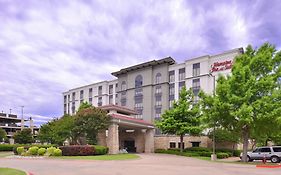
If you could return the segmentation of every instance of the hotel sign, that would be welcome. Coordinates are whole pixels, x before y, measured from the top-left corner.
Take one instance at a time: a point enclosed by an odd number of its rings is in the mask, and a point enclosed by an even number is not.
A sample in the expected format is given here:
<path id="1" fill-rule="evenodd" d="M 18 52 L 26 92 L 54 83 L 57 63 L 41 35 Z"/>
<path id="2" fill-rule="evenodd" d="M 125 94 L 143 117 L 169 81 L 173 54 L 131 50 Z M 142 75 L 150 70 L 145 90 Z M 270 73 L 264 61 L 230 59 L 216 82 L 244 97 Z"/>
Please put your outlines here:
<path id="1" fill-rule="evenodd" d="M 233 61 L 229 60 L 221 62 L 217 62 L 213 63 L 212 67 L 211 65 L 211 72 L 215 72 L 222 71 L 229 69 L 231 69 L 233 64 Z"/>

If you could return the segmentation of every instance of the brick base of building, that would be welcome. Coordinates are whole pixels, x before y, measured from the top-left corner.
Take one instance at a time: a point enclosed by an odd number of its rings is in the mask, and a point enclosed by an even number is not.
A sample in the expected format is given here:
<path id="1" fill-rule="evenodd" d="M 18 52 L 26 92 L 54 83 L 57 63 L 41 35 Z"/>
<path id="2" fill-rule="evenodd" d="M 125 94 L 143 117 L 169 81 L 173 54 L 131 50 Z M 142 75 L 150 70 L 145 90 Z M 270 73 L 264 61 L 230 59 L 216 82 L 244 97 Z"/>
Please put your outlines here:
<path id="1" fill-rule="evenodd" d="M 179 148 L 180 138 L 179 136 L 168 136 L 165 135 L 161 136 L 154 136 L 154 145 L 155 149 L 169 149 L 170 147 L 170 143 L 175 143 L 175 147 L 178 148 Z M 192 144 L 192 143 L 197 142 L 199 143 L 199 147 L 204 147 L 211 148 L 212 146 L 212 140 L 206 136 L 184 136 L 184 147 L 186 148 L 194 146 Z"/>

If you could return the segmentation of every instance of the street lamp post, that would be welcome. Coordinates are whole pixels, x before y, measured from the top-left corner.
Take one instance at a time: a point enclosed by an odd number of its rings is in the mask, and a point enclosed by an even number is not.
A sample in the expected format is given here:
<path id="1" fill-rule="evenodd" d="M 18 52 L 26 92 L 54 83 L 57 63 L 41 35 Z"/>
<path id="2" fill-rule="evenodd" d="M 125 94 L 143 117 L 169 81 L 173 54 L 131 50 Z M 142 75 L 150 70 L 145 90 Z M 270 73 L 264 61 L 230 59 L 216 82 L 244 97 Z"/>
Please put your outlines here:
<path id="1" fill-rule="evenodd" d="M 214 119 L 214 123 L 212 124 L 214 124 L 213 129 L 213 136 L 212 141 L 213 139 L 213 146 L 212 144 L 213 148 L 213 152 L 211 156 L 211 160 L 213 161 L 217 160 L 217 156 L 215 150 L 215 125 L 216 123 Z M 213 75 L 210 71 L 209 76 L 213 77 L 213 96 L 215 96 L 215 84 L 216 80 L 215 79 L 215 75 Z"/>
<path id="2" fill-rule="evenodd" d="M 23 114 L 24 106 L 21 106 L 21 130 L 25 129 L 24 128 L 24 119 Z"/>

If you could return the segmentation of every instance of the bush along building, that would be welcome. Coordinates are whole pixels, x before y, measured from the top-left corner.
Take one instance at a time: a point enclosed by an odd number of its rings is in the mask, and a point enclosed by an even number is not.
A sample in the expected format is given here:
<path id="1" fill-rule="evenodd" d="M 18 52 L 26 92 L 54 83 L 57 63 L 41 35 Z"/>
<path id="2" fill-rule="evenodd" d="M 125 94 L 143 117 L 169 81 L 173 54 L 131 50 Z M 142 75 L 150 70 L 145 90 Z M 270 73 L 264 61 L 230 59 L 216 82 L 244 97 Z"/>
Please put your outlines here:
<path id="1" fill-rule="evenodd" d="M 18 115 L 13 114 L 9 114 L 1 112 L 0 115 L 0 128 L 2 128 L 6 133 L 10 143 L 14 143 L 13 135 L 18 131 L 20 131 L 24 129 L 25 128 L 29 128 L 31 129 L 34 136 L 36 136 L 39 130 L 40 129 L 33 125 L 33 119 L 30 117 L 28 120 L 26 119 L 21 118 L 21 119 L 16 116 Z M 29 125 L 25 125 L 26 122 L 29 122 Z M 1 140 L 0 142 L 2 142 Z"/>
<path id="2" fill-rule="evenodd" d="M 174 59 L 170 57 L 143 63 L 122 69 L 116 72 L 110 73 L 117 78 L 111 81 L 104 81 L 68 90 L 69 91 L 63 93 L 63 105 L 64 113 L 72 115 L 76 112 L 82 102 L 87 102 L 95 106 L 106 108 L 111 115 L 115 117 L 115 122 L 113 127 L 109 128 L 103 137 L 107 139 L 102 139 L 105 145 L 115 145 L 115 151 L 123 148 L 127 148 L 137 152 L 149 152 L 154 149 L 180 148 L 179 137 L 171 135 L 162 135 L 156 127 L 155 129 L 153 123 L 160 118 L 162 113 L 171 107 L 174 100 L 179 100 L 179 92 L 185 85 L 187 89 L 192 88 L 196 101 L 200 89 L 207 93 L 212 94 L 216 85 L 216 80 L 220 74 L 225 75 L 230 73 L 234 58 L 243 52 L 243 48 L 238 48 L 215 55 L 208 55 L 195 58 L 189 59 L 182 63 L 176 63 Z M 184 136 L 184 147 L 211 147 L 211 140 L 206 136 L 190 137 L 192 136 Z M 120 117 L 131 124 L 127 125 L 123 123 L 121 127 L 116 116 Z M 113 132 L 117 139 L 112 143 Z M 153 145 L 146 149 L 144 145 L 149 145 L 153 143 Z"/>

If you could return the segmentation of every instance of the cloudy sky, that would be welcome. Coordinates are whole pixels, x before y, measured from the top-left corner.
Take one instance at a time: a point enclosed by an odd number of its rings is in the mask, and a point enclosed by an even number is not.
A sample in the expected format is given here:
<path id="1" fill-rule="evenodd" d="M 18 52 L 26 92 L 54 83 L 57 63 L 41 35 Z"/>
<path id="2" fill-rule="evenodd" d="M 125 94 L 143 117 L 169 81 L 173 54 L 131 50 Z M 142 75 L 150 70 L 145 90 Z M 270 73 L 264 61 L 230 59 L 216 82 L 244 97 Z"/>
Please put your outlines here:
<path id="1" fill-rule="evenodd" d="M 0 0 L 0 111 L 8 112 L 10 108 L 15 113 L 20 113 L 20 106 L 24 105 L 25 116 L 34 116 L 37 124 L 41 123 L 51 118 L 61 116 L 63 108 L 62 101 L 62 93 L 68 89 L 102 80 L 110 80 L 114 78 L 109 74 L 124 67 L 150 60 L 171 56 L 178 62 L 194 57 L 209 54 L 214 54 L 238 47 L 244 47 L 251 43 L 256 48 L 266 41 L 275 44 L 277 48 L 281 48 L 281 2 L 265 0 L 233 1 L 175 0 L 171 1 L 159 0 L 142 1 L 120 0 L 116 1 L 108 0 L 93 1 L 87 0 L 81 1 L 69 0 Z"/>

